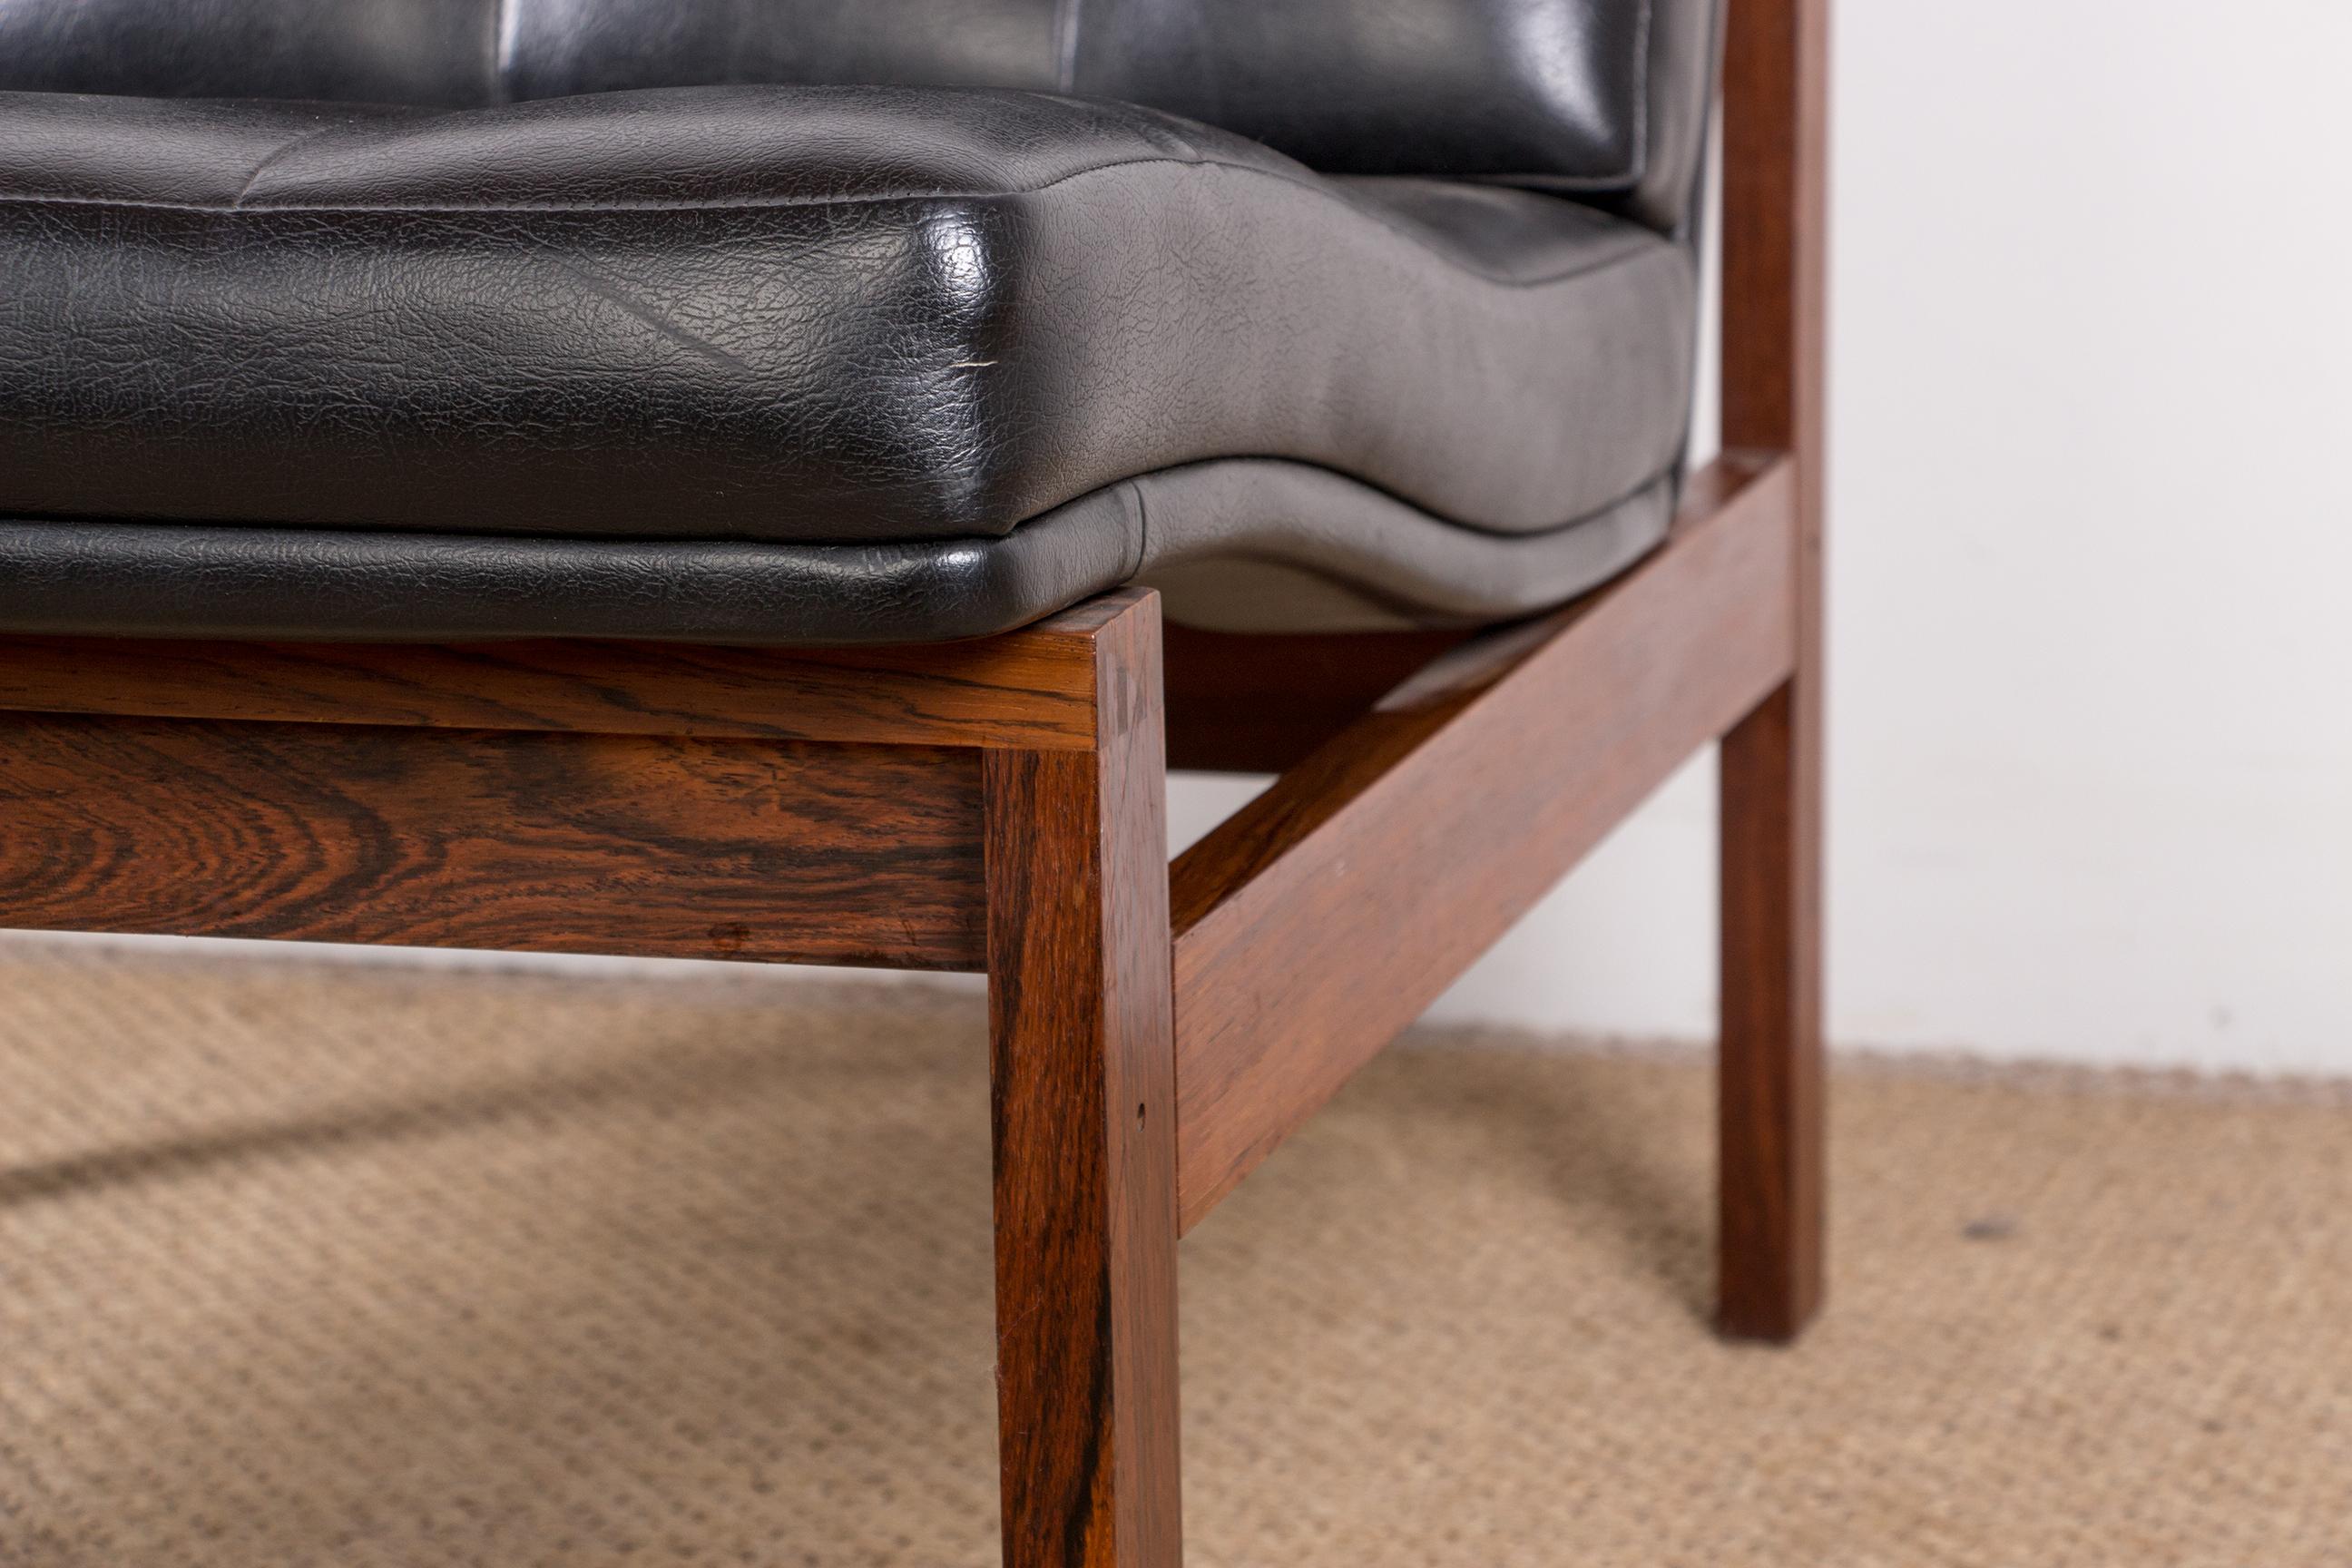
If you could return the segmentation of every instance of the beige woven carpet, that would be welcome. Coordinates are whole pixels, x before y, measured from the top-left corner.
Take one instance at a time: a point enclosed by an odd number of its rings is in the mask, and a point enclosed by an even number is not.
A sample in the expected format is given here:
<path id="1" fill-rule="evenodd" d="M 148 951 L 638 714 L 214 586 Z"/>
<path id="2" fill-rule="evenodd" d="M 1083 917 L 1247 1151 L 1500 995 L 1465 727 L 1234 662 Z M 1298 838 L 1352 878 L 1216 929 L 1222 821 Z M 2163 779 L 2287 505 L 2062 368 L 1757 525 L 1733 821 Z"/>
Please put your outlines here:
<path id="1" fill-rule="evenodd" d="M 0 948 L 0 1555 L 9 1568 L 988 1563 L 994 1552 L 982 1018 L 970 995 L 730 977 L 588 978 L 91 954 L 19 943 Z M 1781 1353 L 1719 1345 L 1701 1323 L 1708 1266 L 1707 1076 L 1688 1054 L 1538 1051 L 1523 1037 L 1451 1034 L 1389 1055 L 1184 1245 L 1186 1454 L 1192 1561 L 1210 1565 L 2158 1565 L 2352 1564 L 2352 1099 L 2343 1091 L 1852 1067 L 1838 1080 L 1834 1307 L 1802 1349 Z"/>

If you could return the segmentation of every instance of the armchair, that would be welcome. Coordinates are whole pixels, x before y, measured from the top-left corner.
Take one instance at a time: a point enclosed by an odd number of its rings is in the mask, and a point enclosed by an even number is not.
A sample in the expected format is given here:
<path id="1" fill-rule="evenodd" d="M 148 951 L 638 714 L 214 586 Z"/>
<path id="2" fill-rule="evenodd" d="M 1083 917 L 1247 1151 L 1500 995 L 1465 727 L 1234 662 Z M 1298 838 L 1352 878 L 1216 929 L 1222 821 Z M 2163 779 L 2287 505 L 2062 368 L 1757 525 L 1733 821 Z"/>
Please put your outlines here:
<path id="1" fill-rule="evenodd" d="M 1175 1318 L 1178 1240 L 1687 755 L 1722 747 L 1721 1328 L 1767 1341 L 1799 1333 L 1822 1293 L 1821 574 L 1824 0 L 1407 0 L 1374 6 L 1225 0 L 505 0 L 18 1 L 0 7 L 0 926 L 985 970 L 990 991 L 1004 1560 L 1014 1568 L 1171 1568 L 1181 1560 Z M 1724 456 L 1686 476 L 1707 129 L 1720 80 Z M 1169 865 L 1162 801 L 1170 767 L 1279 773 L 1269 790 Z"/>

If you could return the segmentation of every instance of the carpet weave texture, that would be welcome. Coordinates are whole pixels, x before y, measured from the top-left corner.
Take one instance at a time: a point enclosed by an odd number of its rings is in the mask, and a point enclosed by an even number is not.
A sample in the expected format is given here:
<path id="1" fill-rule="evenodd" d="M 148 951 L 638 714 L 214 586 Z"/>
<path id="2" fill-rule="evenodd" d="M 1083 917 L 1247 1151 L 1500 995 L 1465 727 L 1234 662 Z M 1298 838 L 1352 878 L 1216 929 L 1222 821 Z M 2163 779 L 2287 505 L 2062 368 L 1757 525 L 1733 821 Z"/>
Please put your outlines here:
<path id="1" fill-rule="evenodd" d="M 983 1013 L 971 992 L 743 976 L 522 973 L 110 952 L 17 940 L 0 945 L 0 1555 L 5 1568 L 549 1568 L 988 1564 L 995 1560 Z M 1183 1245 L 1188 1560 L 1198 1568 L 1496 1568 L 1499 1565 L 2336 1568 L 2352 1565 L 2352 1093 L 2343 1089 L 1846 1062 L 1836 1077 L 1832 1304 L 1813 1334 L 1787 1352 L 1721 1344 L 1708 1333 L 1711 1077 L 1698 1054 L 1431 1029 L 1378 1061 Z"/>

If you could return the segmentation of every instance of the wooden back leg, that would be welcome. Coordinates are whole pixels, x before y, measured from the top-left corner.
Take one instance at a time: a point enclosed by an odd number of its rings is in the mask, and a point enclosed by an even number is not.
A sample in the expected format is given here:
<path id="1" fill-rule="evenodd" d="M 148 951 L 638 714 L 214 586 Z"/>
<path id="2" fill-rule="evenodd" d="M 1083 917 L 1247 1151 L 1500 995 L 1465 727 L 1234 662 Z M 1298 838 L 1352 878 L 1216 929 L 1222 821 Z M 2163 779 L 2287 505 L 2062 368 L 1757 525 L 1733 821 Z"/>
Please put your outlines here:
<path id="1" fill-rule="evenodd" d="M 1726 738 L 1722 749 L 1722 1039 L 1720 1074 L 1719 1327 L 1732 1336 L 1785 1342 L 1801 1332 L 1822 1300 L 1824 1267 L 1825 1113 L 1820 989 L 1819 756 L 1801 709 L 1816 699 L 1802 677 L 1781 688 Z"/>
<path id="2" fill-rule="evenodd" d="M 1800 1332 L 1819 1306 L 1823 1288 L 1825 1088 L 1822 1056 L 1822 848 L 1823 743 L 1822 546 L 1826 288 L 1826 125 L 1829 0 L 1730 0 L 1724 73 L 1724 446 L 1786 452 L 1795 460 L 1791 678 L 1725 737 L 1722 747 L 1722 1012 L 1720 1327 L 1732 1335 L 1785 1342 Z"/>

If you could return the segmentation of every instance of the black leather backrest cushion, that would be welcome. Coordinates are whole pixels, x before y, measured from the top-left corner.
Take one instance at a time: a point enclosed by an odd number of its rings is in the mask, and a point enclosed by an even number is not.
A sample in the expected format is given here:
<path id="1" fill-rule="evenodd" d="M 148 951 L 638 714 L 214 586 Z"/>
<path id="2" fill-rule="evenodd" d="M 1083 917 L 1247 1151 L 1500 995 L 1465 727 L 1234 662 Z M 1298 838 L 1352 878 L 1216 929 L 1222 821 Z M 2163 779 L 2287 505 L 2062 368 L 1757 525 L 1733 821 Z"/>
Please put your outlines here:
<path id="1" fill-rule="evenodd" d="M 1326 172 L 1488 178 L 1591 193 L 1664 228 L 1679 222 L 1693 184 L 1713 58 L 1714 0 L 0 0 L 0 89 L 201 97 L 310 98 L 457 106 L 624 89 L 736 82 L 963 84 L 1069 91 L 1145 102 L 1249 135 Z"/>
<path id="2" fill-rule="evenodd" d="M 484 0 L 0 0 L 0 89 L 53 90 L 161 97 L 315 99 L 454 106 L 495 100 L 496 5 Z"/>

